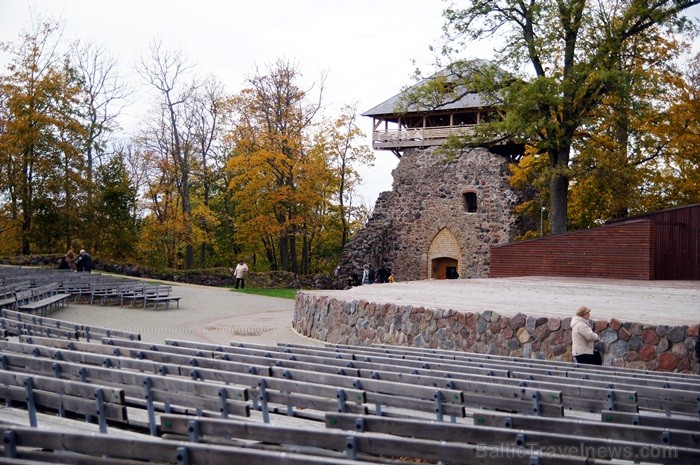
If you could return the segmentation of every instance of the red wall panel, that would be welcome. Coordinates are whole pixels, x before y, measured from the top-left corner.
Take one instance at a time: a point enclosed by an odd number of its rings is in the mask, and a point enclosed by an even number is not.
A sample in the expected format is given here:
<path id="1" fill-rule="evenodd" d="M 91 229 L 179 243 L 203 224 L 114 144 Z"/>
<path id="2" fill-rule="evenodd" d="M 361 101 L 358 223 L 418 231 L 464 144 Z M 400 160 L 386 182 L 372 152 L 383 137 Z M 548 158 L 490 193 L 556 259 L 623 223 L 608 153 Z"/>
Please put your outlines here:
<path id="1" fill-rule="evenodd" d="M 490 277 L 539 276 L 601 277 L 619 279 L 655 279 L 655 262 L 654 257 L 655 223 L 648 218 L 586 230 L 576 231 L 553 236 L 492 247 L 490 251 Z"/>

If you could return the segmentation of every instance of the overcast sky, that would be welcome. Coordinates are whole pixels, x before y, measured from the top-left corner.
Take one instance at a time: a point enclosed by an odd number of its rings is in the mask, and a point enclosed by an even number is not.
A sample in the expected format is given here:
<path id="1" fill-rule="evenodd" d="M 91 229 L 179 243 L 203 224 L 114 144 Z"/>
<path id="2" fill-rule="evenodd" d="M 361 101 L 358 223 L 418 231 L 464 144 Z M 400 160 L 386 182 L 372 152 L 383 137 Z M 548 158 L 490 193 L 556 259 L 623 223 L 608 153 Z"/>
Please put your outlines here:
<path id="1" fill-rule="evenodd" d="M 306 81 L 315 82 L 321 72 L 327 72 L 325 99 L 330 117 L 343 105 L 357 102 L 359 112 L 363 112 L 391 97 L 412 82 L 411 75 L 416 66 L 428 72 L 435 58 L 428 47 L 439 43 L 443 21 L 442 11 L 448 4 L 441 0 L 88 0 L 0 0 L 0 42 L 16 42 L 20 31 L 29 27 L 31 10 L 43 17 L 59 20 L 65 24 L 66 40 L 77 39 L 103 45 L 118 57 L 122 74 L 128 76 L 134 85 L 141 84 L 132 67 L 138 55 L 147 55 L 149 43 L 160 40 L 166 50 L 181 50 L 196 67 L 198 75 L 212 74 L 224 83 L 229 93 L 239 92 L 256 65 L 263 69 L 280 58 L 297 63 Z M 392 153 L 378 151 L 375 167 L 362 172 L 365 181 L 361 189 L 366 203 L 373 204 L 379 192 L 391 189 L 391 171 L 398 161 Z M 469 49 L 463 58 L 489 58 L 491 46 Z M 125 126 L 138 120 L 138 104 L 124 111 Z M 360 122 L 370 146 L 371 119 L 363 117 Z M 0 55 L 0 68 L 4 68 L 8 57 Z"/>
<path id="2" fill-rule="evenodd" d="M 180 50 L 194 63 L 200 75 L 212 74 L 225 84 L 227 91 L 233 93 L 242 89 L 246 77 L 252 74 L 256 65 L 263 69 L 280 58 L 298 63 L 305 81 L 316 82 L 321 72 L 327 72 L 325 99 L 330 116 L 343 105 L 357 102 L 359 111 L 363 112 L 398 93 L 403 86 L 412 83 L 411 74 L 417 65 L 426 70 L 433 61 L 429 46 L 437 42 L 441 34 L 442 12 L 446 5 L 442 0 L 193 0 L 0 0 L 0 42 L 17 42 L 19 31 L 29 28 L 31 10 L 45 18 L 61 20 L 65 25 L 66 39 L 79 39 L 105 45 L 119 60 L 122 73 L 129 76 L 135 85 L 140 83 L 132 70 L 136 57 L 148 52 L 149 42 L 161 40 L 165 49 Z M 398 161 L 391 152 L 377 152 L 377 161 L 373 169 L 363 170 L 362 196 L 372 205 L 379 192 L 391 189 L 391 171 Z M 370 144 L 371 118 L 362 117 L 360 122 Z M 136 119 L 137 106 L 125 109 L 125 119 Z M 8 58 L 0 56 L 0 64 L 3 68 Z"/>

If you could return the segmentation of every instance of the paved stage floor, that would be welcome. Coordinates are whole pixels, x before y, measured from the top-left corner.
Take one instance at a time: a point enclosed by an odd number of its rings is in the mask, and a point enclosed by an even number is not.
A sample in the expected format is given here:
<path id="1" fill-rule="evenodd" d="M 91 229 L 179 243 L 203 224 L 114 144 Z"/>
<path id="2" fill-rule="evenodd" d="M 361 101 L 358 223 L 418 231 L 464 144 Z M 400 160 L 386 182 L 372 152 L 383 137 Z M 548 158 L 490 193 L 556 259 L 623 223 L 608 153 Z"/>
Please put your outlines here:
<path id="1" fill-rule="evenodd" d="M 615 318 L 624 322 L 676 325 L 700 323 L 700 281 L 645 281 L 578 278 L 523 277 L 515 278 L 432 280 L 366 285 L 342 291 L 310 291 L 346 300 L 357 300 L 362 299 L 378 303 L 391 303 L 470 312 L 492 310 L 504 316 L 512 316 L 518 313 L 548 317 L 560 317 L 573 316 L 577 308 L 584 305 L 592 309 L 591 318 L 608 320 Z"/>

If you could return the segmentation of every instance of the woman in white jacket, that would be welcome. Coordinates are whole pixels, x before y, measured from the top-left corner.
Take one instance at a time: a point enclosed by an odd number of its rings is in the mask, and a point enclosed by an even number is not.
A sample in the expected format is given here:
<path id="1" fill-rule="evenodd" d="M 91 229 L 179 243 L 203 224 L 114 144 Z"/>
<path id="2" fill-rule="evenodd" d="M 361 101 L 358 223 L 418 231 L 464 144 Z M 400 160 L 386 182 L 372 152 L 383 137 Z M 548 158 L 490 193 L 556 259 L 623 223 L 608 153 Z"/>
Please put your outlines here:
<path id="1" fill-rule="evenodd" d="M 578 364 L 600 364 L 600 362 L 594 360 L 594 342 L 600 338 L 591 328 L 588 321 L 590 316 L 590 308 L 583 306 L 578 309 L 575 316 L 571 319 L 572 354 Z"/>

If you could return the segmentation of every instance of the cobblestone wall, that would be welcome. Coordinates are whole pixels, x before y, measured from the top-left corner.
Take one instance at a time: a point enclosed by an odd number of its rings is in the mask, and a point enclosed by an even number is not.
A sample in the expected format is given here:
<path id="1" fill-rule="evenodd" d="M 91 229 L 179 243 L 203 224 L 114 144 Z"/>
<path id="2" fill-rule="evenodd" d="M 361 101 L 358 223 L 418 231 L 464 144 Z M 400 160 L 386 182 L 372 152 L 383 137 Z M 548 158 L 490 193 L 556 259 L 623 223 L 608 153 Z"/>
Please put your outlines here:
<path id="1" fill-rule="evenodd" d="M 352 273 L 361 273 L 362 266 L 367 263 L 376 269 L 384 264 L 393 270 L 399 280 L 417 280 L 430 278 L 431 243 L 443 231 L 450 231 L 443 236 L 456 238 L 457 250 L 450 251 L 458 262 L 458 271 L 461 277 L 487 277 L 489 269 L 489 246 L 508 243 L 515 237 L 515 218 L 513 208 L 517 200 L 508 183 L 509 173 L 507 159 L 481 147 L 448 154 L 436 149 L 406 150 L 394 172 L 392 191 L 379 194 L 372 216 L 366 225 L 345 248 L 340 263 L 340 275 L 345 279 Z M 477 207 L 475 212 L 468 212 L 465 203 L 465 193 L 475 193 Z"/>
<path id="2" fill-rule="evenodd" d="M 519 313 L 512 317 L 506 317 L 492 311 L 474 313 L 387 304 L 382 305 L 362 300 L 346 302 L 324 296 L 300 292 L 297 297 L 293 326 L 300 334 L 330 343 L 359 345 L 388 344 L 462 351 L 489 354 L 564 361 L 571 361 L 571 318 L 545 318 L 529 316 Z M 610 321 L 595 321 L 595 331 L 601 336 L 596 348 L 603 353 L 604 365 L 652 370 L 700 373 L 698 358 L 700 325 L 684 326 L 645 325 L 633 322 L 622 322 L 614 319 Z"/>

